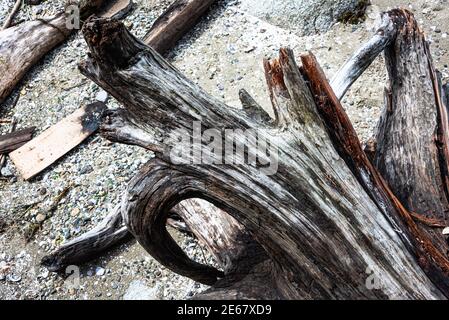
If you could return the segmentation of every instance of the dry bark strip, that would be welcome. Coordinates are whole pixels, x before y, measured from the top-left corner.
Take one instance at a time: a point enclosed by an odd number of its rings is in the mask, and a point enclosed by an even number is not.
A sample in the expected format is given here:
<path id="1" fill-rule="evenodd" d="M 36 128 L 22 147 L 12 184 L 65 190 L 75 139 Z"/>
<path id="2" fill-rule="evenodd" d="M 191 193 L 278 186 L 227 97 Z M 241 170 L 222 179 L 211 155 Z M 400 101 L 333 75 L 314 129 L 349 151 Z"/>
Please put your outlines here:
<path id="1" fill-rule="evenodd" d="M 0 136 L 0 154 L 7 154 L 17 149 L 22 146 L 27 142 L 31 140 L 35 129 L 35 127 L 30 127 L 13 132 Z"/>
<path id="2" fill-rule="evenodd" d="M 231 297 L 237 292 L 243 292 L 245 297 L 265 296 L 264 288 L 269 284 L 266 296 L 282 298 L 444 298 L 443 294 L 420 267 L 416 255 L 410 251 L 399 235 L 403 231 L 389 219 L 398 213 L 387 208 L 382 210 L 359 181 L 347 161 L 339 155 L 339 147 L 329 135 L 327 126 L 304 79 L 289 50 L 281 50 L 279 59 L 265 62 L 266 75 L 276 116 L 275 124 L 262 125 L 243 111 L 232 109 L 210 96 L 163 59 L 160 55 L 137 40 L 118 22 L 92 19 L 85 24 L 84 32 L 92 57 L 81 66 L 81 71 L 119 100 L 125 107 L 119 120 L 114 113 L 109 115 L 108 134 L 119 139 L 126 133 L 127 143 L 136 138 L 134 142 L 156 152 L 156 157 L 132 181 L 122 203 L 122 214 L 129 229 L 142 246 L 164 265 L 177 272 L 213 286 L 206 297 Z M 259 245 L 263 254 L 249 255 L 244 264 L 254 266 L 239 273 L 225 272 L 223 277 L 221 272 L 188 259 L 166 231 L 165 222 L 171 209 L 181 201 L 190 198 L 203 198 L 230 214 Z M 205 164 L 173 164 L 165 151 L 173 147 L 172 134 L 179 129 L 186 129 L 189 135 L 194 121 L 202 122 L 203 129 L 259 129 L 259 136 L 275 143 L 278 149 L 278 171 L 270 176 L 259 165 Z M 380 276 L 382 286 L 374 289 L 366 285 L 367 269 Z M 245 156 L 254 151 L 256 146 L 249 141 Z M 346 149 L 351 151 L 351 141 L 343 140 Z M 266 254 L 268 259 L 262 262 L 256 258 Z M 197 233 L 204 233 L 207 226 L 203 225 Z M 358 155 L 355 151 L 349 155 L 357 159 Z M 371 193 L 375 193 L 374 186 L 370 186 Z"/>
<path id="3" fill-rule="evenodd" d="M 43 264 L 53 271 L 58 271 L 63 269 L 70 264 L 80 264 L 86 262 L 125 240 L 130 238 L 130 234 L 123 224 L 117 223 L 108 223 L 113 219 L 109 216 L 101 225 L 105 227 L 96 228 L 87 234 L 72 240 L 63 245 L 50 255 L 42 259 Z M 167 9 L 155 23 L 145 37 L 145 42 L 155 50 L 162 53 L 170 48 L 186 33 L 192 28 L 194 24 L 214 1 L 206 1 L 198 0 L 192 1 L 178 0 Z M 103 135 L 111 140 L 118 139 L 125 144 L 129 138 L 129 143 L 136 144 L 139 138 L 129 135 L 133 135 L 140 129 L 137 128 L 127 131 L 126 126 L 121 132 L 120 136 L 109 134 L 107 129 L 104 125 L 101 131 Z M 205 202 L 191 201 L 185 203 L 174 211 L 180 217 L 188 216 L 193 207 L 199 209 L 205 206 Z M 221 214 L 222 218 L 214 220 L 217 226 L 229 224 L 233 223 L 227 214 Z M 151 138 L 145 132 L 141 131 L 142 134 L 140 146 L 147 147 L 147 140 Z M 227 240 L 220 240 L 214 241 L 212 236 L 210 242 L 204 241 L 204 243 L 212 249 L 214 243 Z M 112 215 L 116 215 L 113 221 L 121 221 L 121 212 L 117 210 Z M 212 253 L 217 257 L 221 254 L 221 250 L 216 250 Z M 170 224 L 176 228 L 178 224 L 174 221 Z M 113 112 L 120 115 L 120 110 Z M 222 239 L 226 239 L 226 235 L 222 235 Z M 219 211 L 215 209 L 216 214 L 219 215 Z M 127 128 L 131 124 L 127 121 Z M 78 253 L 73 257 L 73 252 Z M 224 259 L 217 258 L 220 262 Z M 106 237 L 105 241 L 100 239 Z M 190 211 L 186 209 L 190 207 Z M 208 3 L 207 7 L 204 6 Z"/>

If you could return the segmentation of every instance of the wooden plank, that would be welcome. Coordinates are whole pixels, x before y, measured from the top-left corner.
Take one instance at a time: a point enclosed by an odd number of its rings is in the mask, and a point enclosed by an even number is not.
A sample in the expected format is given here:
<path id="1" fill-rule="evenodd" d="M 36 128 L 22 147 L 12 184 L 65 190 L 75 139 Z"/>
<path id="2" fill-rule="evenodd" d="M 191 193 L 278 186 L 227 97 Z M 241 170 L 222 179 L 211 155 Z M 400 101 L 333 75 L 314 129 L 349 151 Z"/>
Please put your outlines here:
<path id="1" fill-rule="evenodd" d="M 31 127 L 16 131 L 0 136 L 0 154 L 6 154 L 11 152 L 15 150 L 27 142 L 31 140 L 35 129 L 35 127 Z"/>
<path id="2" fill-rule="evenodd" d="M 95 102 L 79 109 L 50 128 L 45 131 L 40 135 L 13 152 L 9 156 L 19 171 L 22 177 L 27 180 L 33 177 L 48 167 L 78 145 L 98 129 L 101 116 L 106 107 L 104 103 L 100 102 Z"/>

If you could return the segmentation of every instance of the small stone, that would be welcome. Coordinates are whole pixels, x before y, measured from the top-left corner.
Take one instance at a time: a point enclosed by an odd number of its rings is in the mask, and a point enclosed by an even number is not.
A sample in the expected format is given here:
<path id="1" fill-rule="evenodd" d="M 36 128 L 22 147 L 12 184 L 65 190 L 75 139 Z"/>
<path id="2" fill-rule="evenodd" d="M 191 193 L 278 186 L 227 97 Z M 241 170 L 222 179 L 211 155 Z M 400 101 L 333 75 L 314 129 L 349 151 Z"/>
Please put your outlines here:
<path id="1" fill-rule="evenodd" d="M 80 209 L 78 208 L 73 208 L 71 211 L 71 216 L 75 217 L 79 215 L 80 211 Z"/>
<path id="2" fill-rule="evenodd" d="M 158 289 L 156 288 L 150 288 L 143 283 L 143 282 L 139 280 L 135 280 L 130 283 L 130 284 L 126 292 L 123 297 L 124 300 L 159 300 L 158 293 Z"/>
<path id="3" fill-rule="evenodd" d="M 106 272 L 106 270 L 105 269 L 101 267 L 97 267 L 95 271 L 95 274 L 98 276 L 103 276 Z"/>
<path id="4" fill-rule="evenodd" d="M 104 90 L 100 90 L 96 95 L 96 100 L 106 103 L 109 97 L 108 93 Z"/>
<path id="5" fill-rule="evenodd" d="M 87 174 L 92 172 L 93 170 L 92 166 L 88 165 L 84 166 L 79 170 L 80 175 L 81 174 Z"/>
<path id="6" fill-rule="evenodd" d="M 9 276 L 8 274 L 6 278 L 7 280 L 7 281 L 11 282 L 16 283 L 21 281 L 21 276 L 19 275 L 9 274 Z"/>
<path id="7" fill-rule="evenodd" d="M 127 21 L 126 23 L 125 21 L 125 25 L 127 29 L 131 30 L 132 29 L 134 25 L 133 22 L 131 22 Z"/>
<path id="8" fill-rule="evenodd" d="M 7 167 L 3 167 L 5 168 L 2 168 L 0 172 L 1 176 L 6 177 L 12 177 L 13 175 L 12 171 Z"/>
<path id="9" fill-rule="evenodd" d="M 440 11 L 444 9 L 444 8 L 441 4 L 437 3 L 439 4 L 435 4 L 432 9 L 434 11 Z"/>
<path id="10" fill-rule="evenodd" d="M 43 223 L 46 219 L 47 218 L 45 214 L 41 213 L 39 213 L 36 217 L 36 222 L 40 224 L 41 223 Z"/>
<path id="11" fill-rule="evenodd" d="M 47 192 L 46 188 L 43 187 L 39 189 L 39 193 L 42 197 L 43 196 L 47 194 Z"/>

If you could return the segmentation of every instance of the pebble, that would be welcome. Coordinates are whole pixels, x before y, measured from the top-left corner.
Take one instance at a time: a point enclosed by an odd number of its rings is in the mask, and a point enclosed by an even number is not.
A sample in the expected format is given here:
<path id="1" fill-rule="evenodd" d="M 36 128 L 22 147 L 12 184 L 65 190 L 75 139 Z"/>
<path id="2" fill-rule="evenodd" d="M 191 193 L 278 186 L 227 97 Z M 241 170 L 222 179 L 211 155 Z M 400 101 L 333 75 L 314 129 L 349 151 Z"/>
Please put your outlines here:
<path id="1" fill-rule="evenodd" d="M 39 213 L 36 217 L 36 222 L 40 224 L 41 223 L 45 221 L 47 217 L 45 214 L 41 213 Z"/>
<path id="2" fill-rule="evenodd" d="M 95 273 L 97 276 L 101 276 L 105 275 L 106 271 L 105 269 L 101 267 L 97 267 L 95 271 Z"/>
<path id="3" fill-rule="evenodd" d="M 130 284 L 123 297 L 124 300 L 159 300 L 159 298 L 157 292 L 157 288 L 151 288 L 147 286 L 140 280 L 135 280 L 130 283 Z"/>
<path id="4" fill-rule="evenodd" d="M 20 275 L 18 275 L 10 274 L 6 276 L 6 280 L 10 282 L 16 283 L 21 281 L 22 279 Z"/>
<path id="5" fill-rule="evenodd" d="M 7 167 L 3 167 L 5 168 L 2 168 L 0 172 L 3 177 L 12 177 L 14 175 L 12 171 Z"/>
<path id="6" fill-rule="evenodd" d="M 80 209 L 78 208 L 73 208 L 71 211 L 71 216 L 76 217 L 79 215 L 80 211 Z"/>
<path id="7" fill-rule="evenodd" d="M 109 97 L 108 93 L 104 90 L 100 89 L 100 90 L 96 95 L 96 100 L 98 100 L 98 101 L 106 103 Z"/>
<path id="8" fill-rule="evenodd" d="M 90 165 L 86 165 L 82 167 L 81 168 L 79 171 L 80 174 L 87 174 L 92 172 L 93 170 L 92 166 Z"/>

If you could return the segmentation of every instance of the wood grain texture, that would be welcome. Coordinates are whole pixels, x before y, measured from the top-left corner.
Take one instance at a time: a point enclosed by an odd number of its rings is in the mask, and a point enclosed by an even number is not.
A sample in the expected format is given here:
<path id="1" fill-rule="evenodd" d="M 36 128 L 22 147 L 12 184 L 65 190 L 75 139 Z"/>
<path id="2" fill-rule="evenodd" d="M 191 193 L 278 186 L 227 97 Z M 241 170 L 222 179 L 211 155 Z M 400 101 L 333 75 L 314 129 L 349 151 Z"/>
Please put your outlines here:
<path id="1" fill-rule="evenodd" d="M 131 238 L 131 235 L 123 224 L 120 212 L 120 207 L 116 207 L 114 211 L 109 214 L 101 223 L 91 230 L 80 237 L 74 239 L 62 245 L 57 252 L 43 257 L 40 263 L 51 271 L 60 271 L 70 265 L 78 265 L 82 261 L 88 261 L 96 257 L 103 252 L 103 247 L 111 248 L 121 243 L 127 239 Z"/>
<path id="2" fill-rule="evenodd" d="M 290 50 L 282 49 L 279 58 L 265 63 L 266 77 L 276 115 L 276 124 L 261 125 L 243 111 L 230 108 L 207 94 L 154 51 L 137 40 L 118 22 L 91 18 L 85 25 L 84 33 L 92 57 L 80 66 L 82 72 L 106 90 L 123 104 L 126 115 L 139 130 L 134 136 L 142 137 L 141 132 L 150 132 L 153 139 L 150 144 L 153 150 L 170 150 L 174 141 L 169 139 L 176 129 L 192 129 L 193 121 L 201 120 L 203 130 L 214 128 L 221 132 L 227 128 L 240 129 L 259 128 L 259 134 L 278 147 L 278 171 L 272 175 L 264 174 L 259 165 L 173 164 L 166 152 L 156 152 L 156 158 L 147 165 L 144 173 L 133 178 L 122 204 L 125 223 L 142 246 L 163 264 L 172 270 L 205 283 L 214 283 L 213 294 L 216 284 L 233 274 L 221 276 L 220 272 L 188 259 L 166 231 L 165 223 L 169 210 L 181 201 L 190 198 L 201 198 L 224 210 L 240 223 L 267 254 L 270 275 L 275 275 L 273 288 L 281 298 L 406 298 L 410 299 L 443 298 L 443 294 L 429 279 L 400 238 L 399 233 L 365 190 L 336 149 L 305 80 L 301 74 Z M 382 286 L 374 290 L 365 285 L 367 267 L 381 276 Z M 250 141 L 246 152 L 251 153 L 255 147 Z M 114 131 L 114 126 L 108 126 L 108 135 Z M 115 128 L 118 137 L 123 126 Z"/>
<path id="3" fill-rule="evenodd" d="M 0 78 L 0 103 L 4 101 L 9 95 L 17 84 L 23 77 L 29 69 L 51 50 L 64 41 L 70 34 L 77 30 L 67 28 L 65 12 L 61 12 L 54 17 L 25 22 L 26 23 L 0 31 L 0 74 L 3 74 Z M 84 19 L 91 14 L 98 10 L 106 0 L 85 0 L 79 1 L 81 18 Z"/>
<path id="4" fill-rule="evenodd" d="M 385 53 L 385 57 L 389 76 L 389 84 L 385 93 L 385 106 L 375 133 L 376 148 L 373 162 L 405 208 L 422 216 L 426 219 L 433 219 L 447 225 L 449 221 L 448 213 L 449 207 L 447 190 L 448 173 L 448 126 L 447 109 L 442 100 L 442 89 L 432 62 L 429 47 L 421 30 L 410 12 L 403 10 L 393 10 L 399 29 L 398 36 Z M 448 260 L 448 245 L 440 229 L 431 228 L 423 224 L 418 224 L 422 233 L 426 234 L 443 257 Z"/>
<path id="5" fill-rule="evenodd" d="M 27 180 L 33 177 L 52 164 L 88 137 L 99 128 L 99 120 L 106 107 L 101 101 L 88 105 L 79 109 L 42 133 L 40 135 L 10 154 L 11 159 L 23 178 Z"/>
<path id="6" fill-rule="evenodd" d="M 42 264 L 51 270 L 61 270 L 70 264 L 82 264 L 107 251 L 114 246 L 133 237 L 126 228 L 124 224 L 110 223 L 112 217 L 108 216 L 99 226 L 63 245 L 42 259 Z M 122 109 L 108 110 L 105 114 L 102 129 L 102 135 L 112 141 L 137 145 L 156 152 L 163 152 L 159 149 L 152 149 L 154 138 L 149 128 L 145 131 L 139 128 L 139 122 L 134 123 Z M 208 219 L 208 215 L 215 216 L 216 218 L 209 218 L 209 230 L 211 231 L 223 225 L 233 225 L 237 224 L 229 215 L 219 214 L 218 209 L 207 206 L 205 202 L 199 203 L 197 199 L 184 201 L 173 211 L 191 225 L 197 226 L 203 221 L 198 216 L 194 216 L 193 212 L 200 211 L 204 214 L 204 219 Z M 210 250 L 224 270 L 231 266 L 229 262 L 234 253 L 239 254 L 230 248 L 223 248 L 224 244 L 231 244 L 234 238 L 225 233 L 211 233 L 206 235 L 196 234 Z M 164 44 L 164 48 L 169 49 L 168 44 L 174 45 L 179 38 L 188 31 L 187 27 L 180 29 L 174 27 L 178 24 L 177 19 L 168 19 L 173 13 L 173 6 L 161 15 L 160 21 L 166 21 L 164 27 L 173 31 L 170 35 L 175 38 L 170 39 L 165 35 L 168 42 Z M 147 35 L 150 39 L 156 33 L 160 32 L 161 28 L 153 27 Z M 116 214 L 115 221 L 121 221 L 121 211 L 116 211 L 112 215 Z M 169 219 L 167 223 L 175 228 L 179 228 L 177 223 Z M 155 42 L 150 44 L 156 50 L 164 49 Z M 231 234 L 235 234 L 236 230 L 230 228 Z M 206 216 L 204 208 L 210 208 Z M 254 110 L 251 106 L 247 109 Z M 194 13 L 199 16 L 199 12 Z"/>
<path id="7" fill-rule="evenodd" d="M 433 238 L 419 228 L 415 220 L 421 221 L 433 227 L 436 225 L 441 226 L 435 219 L 421 219 L 416 213 L 408 211 L 401 203 L 391 190 L 380 174 L 374 167 L 363 150 L 356 133 L 350 121 L 343 108 L 326 79 L 324 73 L 319 66 L 317 61 L 313 54 L 309 53 L 301 56 L 303 64 L 302 69 L 310 85 L 311 90 L 315 97 L 318 110 L 325 122 L 330 136 L 337 150 L 357 179 L 376 204 L 391 225 L 400 230 L 399 236 L 409 251 L 419 263 L 421 267 L 438 288 L 449 297 L 449 261 L 440 249 L 434 245 Z"/>

